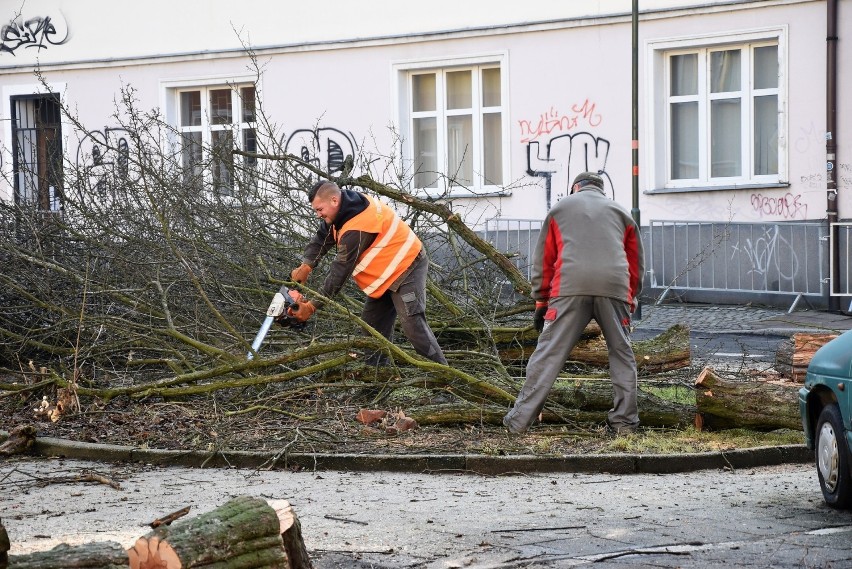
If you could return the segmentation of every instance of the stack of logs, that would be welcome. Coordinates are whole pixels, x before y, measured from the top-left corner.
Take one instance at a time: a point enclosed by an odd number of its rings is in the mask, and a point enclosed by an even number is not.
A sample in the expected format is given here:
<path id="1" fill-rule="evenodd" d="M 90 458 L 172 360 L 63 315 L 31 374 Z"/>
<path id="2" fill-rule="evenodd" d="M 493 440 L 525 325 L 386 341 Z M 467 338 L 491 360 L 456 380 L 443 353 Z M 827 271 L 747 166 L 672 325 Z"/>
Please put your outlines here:
<path id="1" fill-rule="evenodd" d="M 241 495 L 214 510 L 191 519 L 169 525 L 160 525 L 140 539 L 127 551 L 117 542 L 96 542 L 73 546 L 61 544 L 50 550 L 22 555 L 8 555 L 9 541 L 4 528 L 0 522 L 0 569 L 43 569 L 65 567 L 83 567 L 97 569 L 175 569 L 197 567 L 208 567 L 290 569 L 311 569 L 312 565 L 303 541 L 299 520 L 288 502 L 281 500 L 267 500 Z"/>

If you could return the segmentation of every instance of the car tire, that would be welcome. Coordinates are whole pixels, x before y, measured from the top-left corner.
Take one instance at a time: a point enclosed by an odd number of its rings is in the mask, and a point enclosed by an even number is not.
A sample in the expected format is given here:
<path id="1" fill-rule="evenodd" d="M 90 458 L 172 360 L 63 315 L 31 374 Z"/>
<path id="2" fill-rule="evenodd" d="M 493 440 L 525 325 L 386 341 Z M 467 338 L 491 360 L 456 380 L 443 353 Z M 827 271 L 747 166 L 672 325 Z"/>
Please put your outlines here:
<path id="1" fill-rule="evenodd" d="M 825 501 L 828 506 L 838 509 L 847 509 L 852 507 L 852 477 L 850 473 L 850 451 L 848 447 L 840 411 L 836 403 L 825 406 L 820 414 L 817 422 L 816 437 L 816 465 L 820 484 Z"/>

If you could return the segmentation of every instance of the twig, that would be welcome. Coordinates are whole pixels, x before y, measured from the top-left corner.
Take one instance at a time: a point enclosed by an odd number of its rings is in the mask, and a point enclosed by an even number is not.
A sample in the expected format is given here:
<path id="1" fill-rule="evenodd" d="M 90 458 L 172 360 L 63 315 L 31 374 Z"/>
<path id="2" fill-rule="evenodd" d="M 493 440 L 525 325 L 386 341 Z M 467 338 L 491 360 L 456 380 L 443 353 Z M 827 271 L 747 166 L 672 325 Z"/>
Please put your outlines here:
<path id="1" fill-rule="evenodd" d="M 363 525 L 368 525 L 368 522 L 337 517 L 329 515 L 325 515 L 324 518 L 326 519 L 338 521 Z"/>
<path id="2" fill-rule="evenodd" d="M 547 527 L 517 528 L 507 529 L 492 530 L 491 533 L 509 533 L 522 532 L 545 531 L 550 531 L 574 529 L 583 529 L 589 527 L 586 525 L 579 525 L 575 526 Z"/>
<path id="3" fill-rule="evenodd" d="M 192 506 L 187 506 L 160 518 L 156 519 L 149 524 L 149 525 L 153 530 L 163 525 L 170 525 L 174 521 L 188 514 Z"/>

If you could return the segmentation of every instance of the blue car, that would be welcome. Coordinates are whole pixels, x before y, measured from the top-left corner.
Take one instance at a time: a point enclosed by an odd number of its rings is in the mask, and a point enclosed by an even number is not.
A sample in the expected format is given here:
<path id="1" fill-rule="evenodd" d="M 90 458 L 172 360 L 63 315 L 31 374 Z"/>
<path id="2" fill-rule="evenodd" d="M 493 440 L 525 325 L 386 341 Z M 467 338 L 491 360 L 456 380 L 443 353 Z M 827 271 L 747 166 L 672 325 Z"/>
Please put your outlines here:
<path id="1" fill-rule="evenodd" d="M 822 346 L 814 355 L 808 367 L 804 388 L 799 389 L 799 402 L 807 448 L 816 451 L 817 474 L 825 501 L 832 508 L 845 509 L 852 507 L 852 329 Z"/>

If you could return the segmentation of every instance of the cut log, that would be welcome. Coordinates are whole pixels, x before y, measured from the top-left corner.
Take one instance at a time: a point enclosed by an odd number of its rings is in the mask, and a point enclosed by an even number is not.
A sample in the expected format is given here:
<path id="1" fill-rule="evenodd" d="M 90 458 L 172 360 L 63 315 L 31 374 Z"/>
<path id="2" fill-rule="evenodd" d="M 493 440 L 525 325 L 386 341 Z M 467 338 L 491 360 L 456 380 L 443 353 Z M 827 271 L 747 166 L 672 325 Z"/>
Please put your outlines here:
<path id="1" fill-rule="evenodd" d="M 118 542 L 96 542 L 72 546 L 65 544 L 60 544 L 50 550 L 20 555 L 9 555 L 9 569 L 50 569 L 65 568 L 72 569 L 76 568 L 97 569 L 126 569 L 128 565 L 128 553 Z"/>
<path id="2" fill-rule="evenodd" d="M 306 548 L 302 535 L 300 522 L 291 505 L 286 500 L 269 500 L 268 504 L 274 509 L 279 520 L 279 529 L 289 565 L 289 569 L 314 569 Z"/>
<path id="3" fill-rule="evenodd" d="M 139 539 L 128 551 L 131 569 L 178 569 L 214 564 L 231 569 L 262 567 L 273 569 L 289 569 L 282 541 L 279 517 L 274 508 L 263 499 L 246 496 L 240 496 L 212 511 L 168 526 L 161 526 Z"/>
<path id="4" fill-rule="evenodd" d="M 782 341 L 777 349 L 775 367 L 782 375 L 800 383 L 804 382 L 808 366 L 816 351 L 821 347 L 838 336 L 837 334 L 795 333 L 787 340 Z"/>
<path id="5" fill-rule="evenodd" d="M 802 429 L 798 400 L 798 385 L 787 382 L 753 381 L 733 381 L 722 378 L 711 368 L 705 367 L 695 381 L 697 410 L 702 419 L 695 423 L 711 429 L 746 428 L 763 431 L 785 428 L 798 430 Z"/>
<path id="6" fill-rule="evenodd" d="M 29 424 L 25 424 L 17 426 L 10 431 L 7 439 L 0 446 L 0 456 L 7 456 L 15 454 L 20 454 L 26 452 L 32 445 L 36 438 L 37 431 L 35 427 Z"/>
<path id="7" fill-rule="evenodd" d="M 6 569 L 8 566 L 8 552 L 10 549 L 10 541 L 6 530 L 1 519 L 0 522 L 0 569 Z"/>

